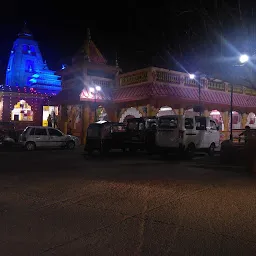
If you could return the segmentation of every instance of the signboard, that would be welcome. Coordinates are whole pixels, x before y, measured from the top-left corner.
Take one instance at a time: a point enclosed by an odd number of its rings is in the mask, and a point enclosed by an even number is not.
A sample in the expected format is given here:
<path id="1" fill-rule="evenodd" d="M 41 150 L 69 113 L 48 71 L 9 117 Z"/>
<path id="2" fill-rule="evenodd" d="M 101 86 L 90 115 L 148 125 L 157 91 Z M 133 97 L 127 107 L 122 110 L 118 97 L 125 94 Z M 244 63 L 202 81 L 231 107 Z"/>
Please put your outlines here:
<path id="1" fill-rule="evenodd" d="M 125 86 L 129 85 L 136 84 L 148 81 L 148 72 L 146 71 L 142 71 L 144 72 L 141 72 L 130 75 L 125 76 L 120 78 L 120 86 Z"/>

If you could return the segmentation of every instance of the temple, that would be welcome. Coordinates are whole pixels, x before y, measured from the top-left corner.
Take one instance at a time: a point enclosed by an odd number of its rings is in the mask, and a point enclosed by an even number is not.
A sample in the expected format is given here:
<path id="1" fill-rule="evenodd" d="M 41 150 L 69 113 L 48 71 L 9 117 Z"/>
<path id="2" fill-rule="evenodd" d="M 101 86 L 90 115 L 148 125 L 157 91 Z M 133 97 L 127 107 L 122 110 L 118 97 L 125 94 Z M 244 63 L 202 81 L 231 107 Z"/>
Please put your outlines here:
<path id="1" fill-rule="evenodd" d="M 46 61 L 43 60 L 38 44 L 33 38 L 32 34 L 25 25 L 21 33 L 18 34 L 18 37 L 14 43 L 12 48 L 7 67 L 5 85 L 12 87 L 24 87 L 24 86 L 36 89 L 38 91 L 45 93 L 58 93 L 61 89 L 61 82 L 59 78 L 54 71 L 49 70 Z"/>
<path id="2" fill-rule="evenodd" d="M 230 116 L 231 88 L 233 88 L 233 101 L 232 124 L 234 136 L 247 125 L 256 129 L 256 90 L 242 85 L 234 84 L 214 78 L 199 75 L 193 78 L 187 73 L 164 69 L 155 67 L 151 67 L 123 74 L 119 74 L 120 70 L 118 66 L 109 66 L 95 45 L 89 37 L 79 54 L 74 56 L 72 65 L 62 70 L 59 74 L 62 78 L 63 91 L 55 97 L 54 104 L 59 105 L 61 110 L 60 123 L 61 129 L 65 132 L 70 132 L 75 135 L 80 137 L 83 143 L 86 139 L 86 130 L 90 122 L 105 120 L 123 122 L 130 117 L 138 117 L 157 116 L 175 114 L 198 115 L 211 116 L 219 124 L 222 140 L 229 138 L 230 128 Z"/>
<path id="3" fill-rule="evenodd" d="M 61 82 L 60 77 L 56 75 L 54 71 L 50 70 L 47 65 L 46 61 L 43 60 L 38 44 L 34 39 L 32 33 L 30 32 L 25 24 L 24 28 L 19 34 L 13 45 L 7 66 L 5 84 L 0 89 L 0 120 L 7 121 L 13 121 L 17 127 L 23 128 L 24 126 L 31 125 L 46 125 L 46 116 L 55 109 L 49 107 L 49 98 L 57 94 L 61 91 Z M 48 109 L 47 113 L 42 114 L 44 109 Z"/>
<path id="4" fill-rule="evenodd" d="M 73 57 L 71 65 L 63 67 L 57 74 L 61 76 L 62 84 L 62 91 L 55 97 L 51 100 L 51 105 L 59 105 L 60 121 L 59 127 L 65 132 L 70 132 L 75 135 L 80 137 L 83 142 L 85 139 L 85 135 L 88 125 L 96 119 L 102 120 L 115 117 L 110 115 L 114 110 L 115 106 L 106 103 L 111 101 L 111 91 L 116 87 L 118 75 L 120 71 L 118 65 L 112 66 L 107 64 L 107 61 L 98 49 L 92 40 L 90 35 L 90 31 L 88 30 L 87 39 L 82 46 Z"/>
<path id="5" fill-rule="evenodd" d="M 229 139 L 230 127 L 234 129 L 233 134 L 240 133 L 239 129 L 243 129 L 246 125 L 256 129 L 256 90 L 243 85 L 234 84 L 215 78 L 197 75 L 193 78 L 187 73 L 164 69 L 155 67 L 151 67 L 122 74 L 116 58 L 116 65 L 109 65 L 107 61 L 94 43 L 88 30 L 87 39 L 77 53 L 73 56 L 71 65 L 64 65 L 56 74 L 47 68 L 47 64 L 43 60 L 37 43 L 30 32 L 25 27 L 14 43 L 7 68 L 6 75 L 6 84 L 0 87 L 0 120 L 7 121 L 13 121 L 17 127 L 32 125 L 48 125 L 47 118 L 52 115 L 57 117 L 57 125 L 63 132 L 72 134 L 80 137 L 82 143 L 85 143 L 87 127 L 90 123 L 101 120 L 106 120 L 118 122 L 125 122 L 127 118 L 136 117 L 159 116 L 173 114 L 200 115 L 211 116 L 219 124 L 222 139 Z M 233 100 L 232 125 L 230 112 L 231 96 L 231 88 L 233 88 Z"/>

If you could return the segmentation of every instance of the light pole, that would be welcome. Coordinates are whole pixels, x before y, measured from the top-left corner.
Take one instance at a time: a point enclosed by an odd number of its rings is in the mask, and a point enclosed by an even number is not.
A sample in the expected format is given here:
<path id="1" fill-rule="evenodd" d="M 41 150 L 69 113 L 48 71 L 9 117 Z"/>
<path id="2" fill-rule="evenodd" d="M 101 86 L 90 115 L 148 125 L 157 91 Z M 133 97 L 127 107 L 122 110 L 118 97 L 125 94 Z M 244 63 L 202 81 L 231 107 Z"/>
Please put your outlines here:
<path id="1" fill-rule="evenodd" d="M 97 101 L 97 94 L 100 90 L 101 92 L 101 87 L 99 86 L 95 86 L 97 87 L 91 87 L 89 88 L 90 92 L 94 94 L 94 105 L 95 117 L 95 121 L 96 123 L 97 115 L 97 109 L 96 105 Z"/>
<path id="2" fill-rule="evenodd" d="M 231 88 L 230 101 L 230 140 L 232 143 L 233 139 L 233 84 L 231 84 Z"/>
<path id="3" fill-rule="evenodd" d="M 199 114 L 201 117 L 201 88 L 200 79 L 199 82 L 195 81 L 198 83 L 198 89 L 199 103 Z M 189 78 L 192 80 L 194 80 L 196 78 L 195 74 L 189 74 Z"/>
<path id="4" fill-rule="evenodd" d="M 230 141 L 233 141 L 233 87 L 234 89 L 233 84 L 229 85 L 231 86 L 230 103 Z M 235 65 L 238 66 L 242 66 L 246 64 L 249 60 L 250 59 L 248 55 L 247 54 L 244 54 L 240 55 L 239 59 L 240 65 Z"/>

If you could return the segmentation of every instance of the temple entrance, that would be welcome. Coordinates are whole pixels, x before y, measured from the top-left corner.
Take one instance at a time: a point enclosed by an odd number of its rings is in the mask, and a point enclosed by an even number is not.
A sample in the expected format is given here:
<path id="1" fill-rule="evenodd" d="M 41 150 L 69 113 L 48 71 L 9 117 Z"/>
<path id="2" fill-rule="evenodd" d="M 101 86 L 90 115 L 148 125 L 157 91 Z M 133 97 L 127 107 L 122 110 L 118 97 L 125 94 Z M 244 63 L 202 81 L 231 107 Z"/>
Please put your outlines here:
<path id="1" fill-rule="evenodd" d="M 47 126 L 49 125 L 48 121 L 50 120 L 51 122 L 51 126 L 57 128 L 58 120 L 58 113 L 59 115 L 58 107 L 56 106 L 43 106 L 43 115 L 42 126 Z"/>
<path id="2" fill-rule="evenodd" d="M 174 115 L 176 114 L 172 108 L 168 106 L 164 106 L 160 108 L 157 114 L 157 117 L 170 115 Z"/>
<path id="3" fill-rule="evenodd" d="M 121 123 L 126 121 L 128 117 L 129 118 L 138 118 L 142 117 L 142 115 L 136 108 L 132 107 L 130 108 L 128 108 L 122 115 L 119 121 L 120 123 L 121 121 Z"/>
<path id="4" fill-rule="evenodd" d="M 214 110 L 210 112 L 210 117 L 215 121 L 218 126 L 221 132 L 222 131 L 224 130 L 224 124 L 223 119 L 221 114 L 218 110 Z"/>
<path id="5" fill-rule="evenodd" d="M 232 128 L 235 129 L 241 129 L 242 127 L 242 125 L 241 120 L 242 122 L 241 114 L 235 111 L 233 111 L 232 114 Z M 229 114 L 229 116 L 229 129 L 230 127 L 230 121 L 231 119 Z"/>
<path id="6" fill-rule="evenodd" d="M 11 120 L 14 121 L 33 121 L 33 112 L 31 106 L 24 100 L 20 100 L 14 107 L 14 108 L 11 112 Z"/>
<path id="7" fill-rule="evenodd" d="M 250 128 L 254 128 L 255 130 L 256 126 L 256 116 L 255 114 L 251 112 L 251 113 L 248 114 L 247 119 L 246 126 L 249 126 Z"/>

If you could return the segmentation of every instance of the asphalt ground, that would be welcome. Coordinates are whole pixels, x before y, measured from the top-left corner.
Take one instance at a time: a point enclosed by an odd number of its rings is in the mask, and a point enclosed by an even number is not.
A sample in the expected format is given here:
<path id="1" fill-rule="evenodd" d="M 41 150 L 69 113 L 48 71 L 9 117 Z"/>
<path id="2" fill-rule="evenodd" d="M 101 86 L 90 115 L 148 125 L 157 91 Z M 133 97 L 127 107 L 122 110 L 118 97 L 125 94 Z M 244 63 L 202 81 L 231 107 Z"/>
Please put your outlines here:
<path id="1" fill-rule="evenodd" d="M 10 151 L 0 151 L 0 217 L 0 255 L 256 255 L 256 229 L 255 178 L 247 174 L 242 167 L 220 165 L 218 156 L 212 157 L 199 155 L 189 162 L 171 155 L 167 158 L 153 157 L 140 153 L 134 155 L 115 152 L 106 157 L 97 156 L 89 157 L 83 154 L 83 150 L 80 148 L 74 151 L 58 150 L 43 150 L 32 152 L 26 152 L 19 149 Z"/>

